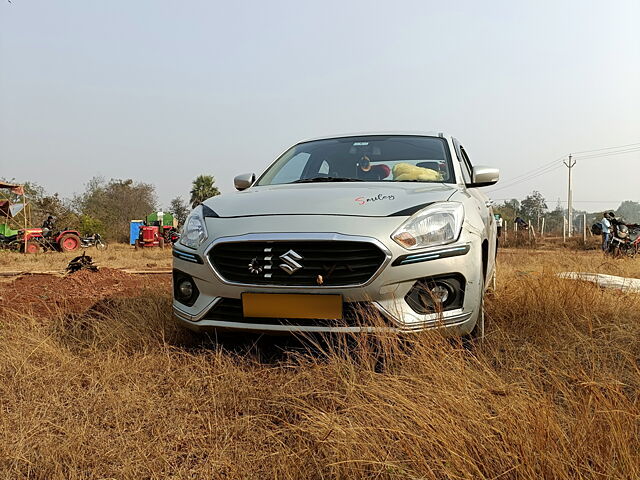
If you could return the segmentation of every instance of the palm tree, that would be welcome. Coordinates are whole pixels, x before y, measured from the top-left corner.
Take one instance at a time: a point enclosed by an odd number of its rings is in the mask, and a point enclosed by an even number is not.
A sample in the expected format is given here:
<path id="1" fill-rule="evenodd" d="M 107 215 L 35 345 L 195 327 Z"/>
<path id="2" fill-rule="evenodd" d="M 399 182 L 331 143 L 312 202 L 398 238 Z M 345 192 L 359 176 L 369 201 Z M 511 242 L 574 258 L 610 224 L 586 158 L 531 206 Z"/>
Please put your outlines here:
<path id="1" fill-rule="evenodd" d="M 221 194 L 215 184 L 215 180 L 213 176 L 209 175 L 199 175 L 192 183 L 192 188 L 190 192 L 191 195 L 190 202 L 193 208 L 199 205 L 209 198 Z"/>

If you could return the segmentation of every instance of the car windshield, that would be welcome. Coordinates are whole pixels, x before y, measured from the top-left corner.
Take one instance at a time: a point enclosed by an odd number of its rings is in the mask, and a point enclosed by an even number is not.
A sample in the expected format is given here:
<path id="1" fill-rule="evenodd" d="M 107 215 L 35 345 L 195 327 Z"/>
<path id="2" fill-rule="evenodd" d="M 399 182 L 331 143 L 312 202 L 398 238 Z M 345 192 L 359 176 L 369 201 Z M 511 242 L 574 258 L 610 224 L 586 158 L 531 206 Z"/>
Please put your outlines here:
<path id="1" fill-rule="evenodd" d="M 390 136 L 375 136 L 348 137 L 320 140 L 301 143 L 291 148 L 270 166 L 257 182 L 258 186 L 296 183 L 362 181 L 372 182 L 422 182 L 455 183 L 451 159 L 445 139 L 438 137 L 388 135 Z"/>

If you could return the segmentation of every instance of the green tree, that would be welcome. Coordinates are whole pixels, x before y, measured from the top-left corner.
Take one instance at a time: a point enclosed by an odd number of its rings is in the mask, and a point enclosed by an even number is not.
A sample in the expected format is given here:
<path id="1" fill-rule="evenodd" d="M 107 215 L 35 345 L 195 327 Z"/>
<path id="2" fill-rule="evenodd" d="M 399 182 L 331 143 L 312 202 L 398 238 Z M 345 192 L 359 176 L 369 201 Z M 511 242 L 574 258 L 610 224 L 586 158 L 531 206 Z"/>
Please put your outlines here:
<path id="1" fill-rule="evenodd" d="M 188 215 L 190 210 L 188 205 L 183 198 L 178 196 L 171 200 L 168 210 L 171 214 L 172 213 L 177 220 L 179 227 L 183 225 Z"/>
<path id="2" fill-rule="evenodd" d="M 103 225 L 106 238 L 124 242 L 128 241 L 130 221 L 134 219 L 143 219 L 148 214 L 158 209 L 154 185 L 130 180 L 111 179 L 107 183 L 103 178 L 94 177 L 87 184 L 84 193 L 76 197 L 74 202 L 80 213 Z"/>
<path id="3" fill-rule="evenodd" d="M 563 230 L 563 226 L 565 221 L 565 210 L 559 202 L 555 209 L 549 212 L 545 216 L 545 233 L 552 233 L 561 234 Z"/>
<path id="4" fill-rule="evenodd" d="M 90 235 L 96 233 L 105 236 L 105 227 L 103 223 L 99 220 L 89 216 L 90 215 L 80 215 L 80 230 L 83 235 Z"/>
<path id="5" fill-rule="evenodd" d="M 209 175 L 198 175 L 192 183 L 192 188 L 190 192 L 191 196 L 190 201 L 192 208 L 194 208 L 202 203 L 208 198 L 219 195 L 220 193 L 218 189 L 215 185 L 215 180 L 213 176 Z"/>
<path id="6" fill-rule="evenodd" d="M 540 222 L 543 215 L 547 212 L 548 208 L 545 200 L 542 194 L 538 191 L 534 191 L 520 202 L 521 216 L 526 221 L 536 221 L 539 229 L 540 227 Z"/>
<path id="7" fill-rule="evenodd" d="M 77 214 L 71 206 L 71 201 L 60 197 L 58 193 L 48 194 L 42 186 L 33 182 L 25 182 L 23 185 L 29 208 L 31 224 L 30 226 L 39 227 L 49 214 L 54 217 L 57 229 L 68 228 L 76 229 L 79 225 L 79 218 Z M 11 202 L 22 202 L 22 196 L 11 194 L 9 198 Z"/>
<path id="8" fill-rule="evenodd" d="M 500 214 L 504 221 L 505 222 L 512 223 L 518 215 L 520 210 L 520 203 L 517 199 L 505 200 L 502 204 L 497 204 L 494 208 L 494 212 Z"/>

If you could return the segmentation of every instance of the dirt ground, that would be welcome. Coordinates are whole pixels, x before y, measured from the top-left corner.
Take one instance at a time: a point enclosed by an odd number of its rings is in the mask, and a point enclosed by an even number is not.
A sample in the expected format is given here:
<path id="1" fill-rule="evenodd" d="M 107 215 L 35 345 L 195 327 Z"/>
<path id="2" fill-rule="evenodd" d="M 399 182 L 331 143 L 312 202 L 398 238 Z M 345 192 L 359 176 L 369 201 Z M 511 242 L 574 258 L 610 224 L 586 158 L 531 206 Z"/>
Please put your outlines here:
<path id="1" fill-rule="evenodd" d="M 0 313 L 4 308 L 24 313 L 47 314 L 63 311 L 69 313 L 81 313 L 100 301 L 109 298 L 133 298 L 148 289 L 152 290 L 156 293 L 169 293 L 171 288 L 171 274 L 156 274 L 152 275 L 130 274 L 111 268 L 101 268 L 97 273 L 85 270 L 64 276 L 46 275 L 27 275 L 21 276 L 11 281 L 0 284 Z"/>

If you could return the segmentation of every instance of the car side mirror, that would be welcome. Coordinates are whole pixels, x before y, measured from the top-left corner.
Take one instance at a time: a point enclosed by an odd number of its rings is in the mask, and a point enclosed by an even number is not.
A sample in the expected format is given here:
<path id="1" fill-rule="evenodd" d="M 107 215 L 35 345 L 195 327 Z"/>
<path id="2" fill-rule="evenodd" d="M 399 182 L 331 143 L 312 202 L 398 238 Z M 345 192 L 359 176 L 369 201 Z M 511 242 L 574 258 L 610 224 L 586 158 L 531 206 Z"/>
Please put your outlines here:
<path id="1" fill-rule="evenodd" d="M 492 185 L 498 182 L 499 178 L 499 169 L 491 167 L 483 166 L 474 166 L 472 169 L 472 181 L 465 186 L 472 188 L 481 187 Z"/>
<path id="2" fill-rule="evenodd" d="M 237 190 L 240 191 L 244 190 L 250 187 L 255 181 L 255 173 L 249 173 L 247 174 L 243 174 L 239 175 L 234 178 L 234 185 Z"/>

